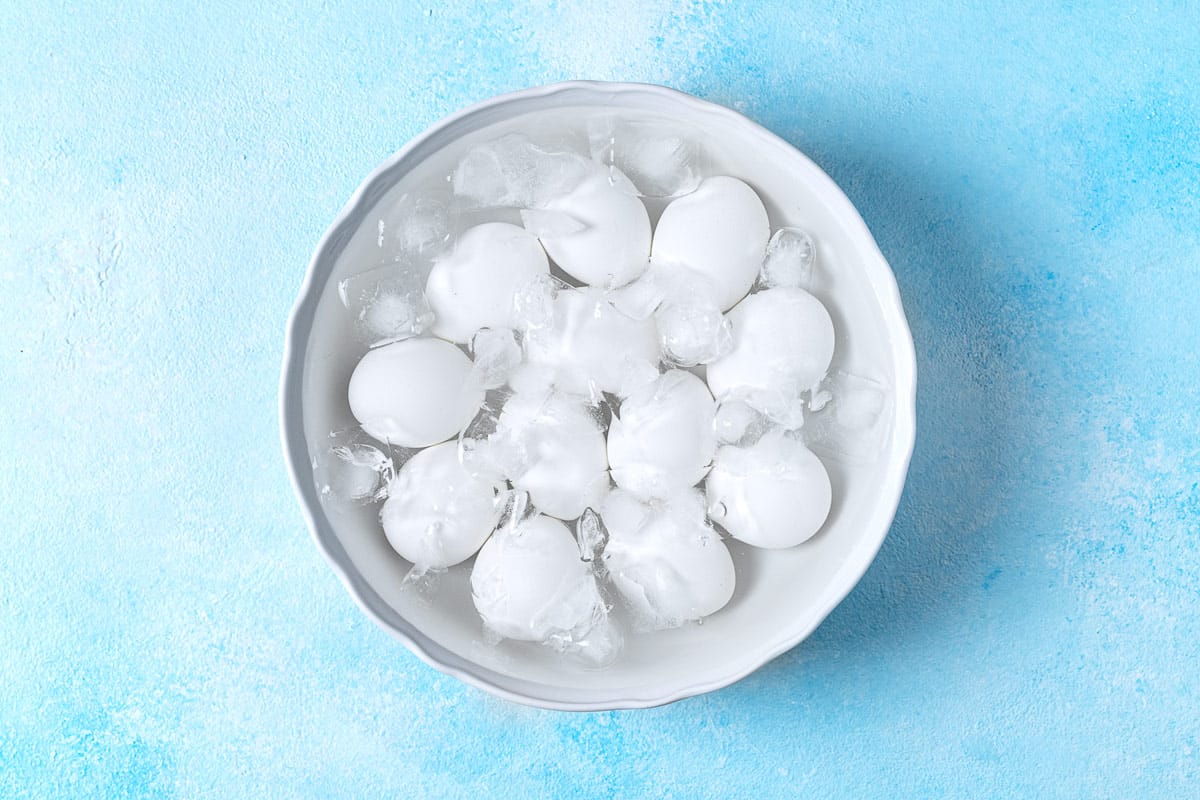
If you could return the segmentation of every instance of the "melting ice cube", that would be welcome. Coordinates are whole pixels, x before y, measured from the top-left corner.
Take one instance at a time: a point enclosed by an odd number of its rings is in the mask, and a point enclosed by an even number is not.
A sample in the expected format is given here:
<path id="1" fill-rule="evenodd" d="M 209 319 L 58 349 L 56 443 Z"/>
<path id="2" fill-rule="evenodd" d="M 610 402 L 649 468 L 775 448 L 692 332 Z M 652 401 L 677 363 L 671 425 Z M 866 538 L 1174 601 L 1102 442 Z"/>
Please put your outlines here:
<path id="1" fill-rule="evenodd" d="M 878 458 L 886 447 L 891 429 L 892 394 L 888 385 L 878 380 L 839 370 L 831 373 L 814 397 L 828 391 L 829 399 L 820 405 L 815 404 L 806 418 L 803 430 L 804 442 L 815 452 L 832 460 L 851 465 L 870 463 Z"/>
<path id="2" fill-rule="evenodd" d="M 446 198 L 429 193 L 412 194 L 406 193 L 390 204 L 380 213 L 377 223 L 377 244 L 385 261 L 428 261 L 448 246 L 451 236 L 450 215 Z"/>
<path id="3" fill-rule="evenodd" d="M 695 191 L 703 178 L 705 170 L 705 154 L 694 134 L 681 125 L 644 121 L 619 120 L 611 117 L 598 117 L 588 121 L 588 134 L 592 158 L 629 178 L 643 197 L 672 198 Z"/>
<path id="4" fill-rule="evenodd" d="M 313 464 L 316 486 L 323 500 L 347 504 L 365 504 L 384 499 L 388 484 L 396 471 L 393 461 L 367 435 L 355 430 L 331 432 L 327 440 L 322 442 Z"/>
<path id="5" fill-rule="evenodd" d="M 564 195 L 574 188 L 594 169 L 587 160 L 575 153 L 547 149 L 518 134 L 509 134 L 497 139 L 474 146 L 462 158 L 451 176 L 454 193 L 469 204 L 478 207 L 538 208 L 555 198 Z"/>
<path id="6" fill-rule="evenodd" d="M 770 288 L 782 287 L 799 288 L 807 290 L 811 288 L 816 255 L 816 247 L 810 235 L 801 229 L 792 227 L 784 227 L 777 230 L 768 243 L 760 275 L 760 282 L 763 287 Z"/>
<path id="7" fill-rule="evenodd" d="M 414 265 L 397 263 L 371 269 L 342 280 L 338 285 L 339 297 L 354 319 L 359 339 L 372 346 L 390 343 L 421 334 L 432 324 L 434 317 L 424 293 L 425 274 Z"/>
<path id="8" fill-rule="evenodd" d="M 513 370 L 520 364 L 522 357 L 521 349 L 512 330 L 504 328 L 483 328 L 476 332 L 471 341 L 471 352 L 473 360 L 473 379 L 478 381 L 486 391 L 504 386 Z"/>

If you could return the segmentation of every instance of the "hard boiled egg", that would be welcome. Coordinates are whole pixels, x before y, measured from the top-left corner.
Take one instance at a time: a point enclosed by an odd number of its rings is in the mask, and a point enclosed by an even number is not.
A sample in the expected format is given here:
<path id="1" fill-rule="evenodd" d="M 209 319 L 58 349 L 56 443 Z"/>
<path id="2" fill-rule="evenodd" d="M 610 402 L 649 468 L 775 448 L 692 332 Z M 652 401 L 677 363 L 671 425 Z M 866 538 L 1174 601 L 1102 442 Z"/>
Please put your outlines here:
<path id="1" fill-rule="evenodd" d="M 435 262 L 426 284 L 426 296 L 435 315 L 432 330 L 435 335 L 455 342 L 466 343 L 479 328 L 515 327 L 514 295 L 539 274 L 549 274 L 547 256 L 536 238 L 520 227 L 506 223 L 485 223 L 471 228 L 462 234 L 452 251 Z"/>
<path id="2" fill-rule="evenodd" d="M 705 179 L 694 192 L 672 201 L 662 213 L 653 237 L 652 259 L 655 264 L 684 266 L 703 274 L 713 282 L 722 311 L 730 309 L 747 294 L 759 274 L 770 233 L 767 212 L 755 191 L 745 183 L 733 177 L 719 176 Z"/>
<path id="3" fill-rule="evenodd" d="M 651 225 L 646 208 L 636 195 L 636 189 L 618 172 L 597 168 L 569 192 L 548 202 L 545 208 L 568 215 L 582 225 L 577 231 L 543 239 L 544 247 L 556 264 L 573 277 L 590 285 L 609 288 L 622 285 L 634 279 L 646 269 L 649 261 L 651 240 Z"/>
<path id="4" fill-rule="evenodd" d="M 380 520 L 389 543 L 398 554 L 418 566 L 442 568 L 462 562 L 477 552 L 494 528 L 499 513 L 495 502 L 498 486 L 491 480 L 469 474 L 459 462 L 457 442 L 447 442 L 420 451 L 407 461 L 390 483 L 387 498 L 380 512 Z"/>
<path id="5" fill-rule="evenodd" d="M 547 328 L 529 332 L 525 340 L 525 354 L 530 363 L 551 368 L 556 372 L 559 387 L 565 391 L 582 395 L 590 395 L 600 391 L 620 394 L 627 387 L 632 371 L 656 366 L 659 359 L 657 332 L 653 319 L 636 320 L 620 312 L 607 301 L 599 289 L 562 289 L 554 300 L 553 321 Z"/>
<path id="6" fill-rule="evenodd" d="M 366 433 L 379 440 L 403 447 L 424 447 L 442 442 L 457 434 L 470 420 L 483 400 L 483 390 L 477 381 L 470 380 L 472 361 L 454 345 L 439 339 L 408 339 L 371 350 L 361 359 L 351 375 L 348 391 L 350 409 Z"/>
<path id="7" fill-rule="evenodd" d="M 476 559 L 470 579 L 474 604 L 488 628 L 504 638 L 526 641 L 547 641 L 554 637 L 577 639 L 588 631 L 597 619 L 604 616 L 604 604 L 590 569 L 582 560 L 575 540 L 563 522 L 539 515 L 517 524 L 515 528 L 498 530 L 483 546 Z"/>
<path id="8" fill-rule="evenodd" d="M 715 613 L 730 601 L 735 587 L 735 569 L 730 553 L 721 539 L 705 521 L 702 498 L 695 491 L 654 507 L 643 504 L 628 492 L 618 489 L 610 493 L 600 512 L 609 536 L 603 556 L 612 583 L 636 615 L 638 623 L 652 629 L 671 628 Z"/>
<path id="9" fill-rule="evenodd" d="M 721 398 L 741 390 L 759 390 L 789 396 L 815 386 L 827 372 L 834 350 L 834 330 L 830 315 L 820 301 L 804 290 L 796 288 L 775 288 L 753 294 L 737 305 L 728 315 L 732 327 L 733 347 L 727 354 L 707 366 L 707 381 L 715 397 Z"/>
<path id="10" fill-rule="evenodd" d="M 710 467 L 716 445 L 713 421 L 716 407 L 709 390 L 699 378 L 687 371 L 676 369 L 665 373 L 652 383 L 636 391 L 622 401 L 619 413 L 611 422 L 607 442 L 608 461 L 615 484 L 641 498 L 664 497 L 694 485 L 702 479 Z"/>
<path id="11" fill-rule="evenodd" d="M 521 466 L 508 476 L 514 487 L 527 492 L 533 505 L 545 514 L 562 519 L 575 519 L 587 508 L 597 506 L 610 487 L 604 433 L 581 399 L 553 392 L 534 392 L 514 394 L 504 406 L 497 424 L 500 438 L 519 451 L 509 460 Z"/>
<path id="12" fill-rule="evenodd" d="M 791 547 L 809 539 L 822 527 L 830 511 L 832 494 L 829 476 L 822 462 L 801 443 L 774 431 L 748 447 L 724 446 L 718 450 L 714 465 L 706 480 L 706 487 L 710 517 L 736 538 L 754 546 L 774 549 Z"/>

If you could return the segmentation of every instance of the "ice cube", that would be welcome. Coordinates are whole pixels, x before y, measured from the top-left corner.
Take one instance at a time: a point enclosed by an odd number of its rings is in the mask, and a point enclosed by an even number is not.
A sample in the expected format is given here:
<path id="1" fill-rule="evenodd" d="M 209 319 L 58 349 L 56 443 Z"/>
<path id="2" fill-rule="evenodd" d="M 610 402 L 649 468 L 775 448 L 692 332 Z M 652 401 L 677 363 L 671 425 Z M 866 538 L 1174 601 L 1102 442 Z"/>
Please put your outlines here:
<path id="1" fill-rule="evenodd" d="M 720 404 L 717 409 L 714 421 L 714 426 L 718 441 L 722 444 L 731 444 L 742 447 L 751 445 L 758 441 L 771 427 L 771 420 L 767 415 L 743 400 L 729 400 Z"/>
<path id="2" fill-rule="evenodd" d="M 555 318 L 555 304 L 559 293 L 573 288 L 560 279 L 550 274 L 538 274 L 520 287 L 514 294 L 513 302 L 514 318 L 517 322 L 520 331 L 527 334 L 531 331 L 547 329 L 553 326 Z"/>
<path id="3" fill-rule="evenodd" d="M 529 493 L 515 489 L 508 489 L 497 494 L 495 502 L 498 515 L 497 530 L 511 534 L 517 533 L 521 524 L 536 513 L 530 501 Z"/>
<path id="4" fill-rule="evenodd" d="M 521 209 L 520 214 L 524 228 L 539 239 L 555 239 L 580 233 L 588 229 L 585 222 L 566 212 L 557 210 L 530 208 L 532 209 Z"/>
<path id="5" fill-rule="evenodd" d="M 633 281 L 621 287 L 609 291 L 606 296 L 609 302 L 622 313 L 636 320 L 644 320 L 650 318 L 670 293 L 674 284 L 670 271 L 652 264 L 643 274 Z"/>
<path id="6" fill-rule="evenodd" d="M 472 379 L 478 381 L 486 391 L 504 386 L 513 370 L 521 363 L 522 352 L 513 331 L 505 328 L 483 328 L 476 332 L 471 342 L 471 352 L 473 360 Z"/>
<path id="7" fill-rule="evenodd" d="M 803 430 L 803 439 L 810 449 L 822 456 L 847 465 L 859 465 L 871 463 L 879 458 L 887 446 L 891 430 L 892 393 L 888 385 L 881 380 L 838 370 L 831 373 L 818 392 L 827 391 L 832 398 L 818 410 L 812 409 L 806 418 Z"/>
<path id="8" fill-rule="evenodd" d="M 344 279 L 338 283 L 339 297 L 354 319 L 358 337 L 370 346 L 386 344 L 419 335 L 428 329 L 434 318 L 424 292 L 425 276 L 423 270 L 412 264 L 397 263 L 371 269 Z"/>
<path id="9" fill-rule="evenodd" d="M 384 499 L 388 485 L 395 473 L 394 461 L 378 447 L 376 443 L 358 429 L 331 432 L 326 441 L 322 442 L 313 464 L 315 482 L 322 500 L 346 504 L 367 504 Z"/>
<path id="10" fill-rule="evenodd" d="M 576 524 L 576 536 L 580 551 L 580 558 L 586 562 L 593 562 L 603 550 L 608 538 L 608 533 L 598 514 L 593 509 L 587 508 Z"/>
<path id="11" fill-rule="evenodd" d="M 657 198 L 672 198 L 695 191 L 703 178 L 705 170 L 705 154 L 694 133 L 681 125 L 644 121 L 620 120 L 610 117 L 599 117 L 588 120 L 589 143 L 593 160 L 627 176 L 642 196 Z"/>
<path id="12" fill-rule="evenodd" d="M 759 282 L 765 288 L 788 287 L 808 290 L 811 288 L 816 256 L 816 248 L 812 237 L 802 229 L 791 227 L 783 227 L 776 231 L 769 241 L 764 258 Z"/>
<path id="13" fill-rule="evenodd" d="M 733 341 L 730 323 L 721 311 L 715 288 L 703 275 L 683 268 L 676 267 L 663 270 L 667 277 L 661 279 L 666 285 L 663 300 L 655 312 L 654 317 L 662 353 L 665 360 L 674 365 L 687 367 L 710 363 L 727 353 L 732 347 Z"/>
<path id="14" fill-rule="evenodd" d="M 518 134 L 508 134 L 500 138 L 474 146 L 464 155 L 451 176 L 454 193 L 469 205 L 485 207 L 539 208 L 555 198 L 564 195 L 580 183 L 593 169 L 587 160 L 575 153 L 547 149 Z"/>
<path id="15" fill-rule="evenodd" d="M 426 262 L 447 247 L 451 238 L 451 224 L 447 198 L 430 192 L 422 193 L 404 193 L 393 203 L 381 209 L 377 222 L 377 244 L 385 261 L 411 261 Z"/>
<path id="16" fill-rule="evenodd" d="M 512 396 L 512 392 L 504 389 L 487 391 L 483 402 L 473 418 L 460 433 L 458 438 L 459 460 L 470 475 L 493 475 L 509 478 L 523 473 L 528 467 L 531 457 L 523 437 L 511 425 L 501 429 L 500 419 L 506 404 Z"/>

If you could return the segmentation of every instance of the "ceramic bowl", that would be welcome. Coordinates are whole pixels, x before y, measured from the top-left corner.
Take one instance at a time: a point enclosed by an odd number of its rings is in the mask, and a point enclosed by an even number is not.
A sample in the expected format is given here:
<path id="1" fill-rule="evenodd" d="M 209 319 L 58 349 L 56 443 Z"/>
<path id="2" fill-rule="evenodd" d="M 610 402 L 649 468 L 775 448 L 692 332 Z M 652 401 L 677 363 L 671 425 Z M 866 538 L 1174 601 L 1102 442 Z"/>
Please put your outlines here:
<path id="1" fill-rule="evenodd" d="M 571 82 L 530 89 L 490 99 L 448 117 L 415 138 L 366 178 L 319 242 L 288 325 L 280 393 L 283 449 L 293 483 L 315 541 L 364 612 L 431 666 L 499 696 L 522 703 L 554 709 L 585 710 L 650 707 L 727 686 L 803 641 L 853 588 L 880 548 L 900 499 L 915 436 L 915 365 L 913 345 L 894 277 L 861 217 L 833 180 L 793 146 L 734 111 L 667 88 L 639 84 Z M 838 335 L 835 365 L 850 372 L 874 376 L 889 387 L 883 451 L 866 463 L 827 463 L 834 489 L 834 506 L 823 530 L 809 542 L 789 550 L 765 551 L 729 541 L 737 569 L 737 589 L 731 604 L 702 623 L 651 635 L 631 635 L 618 662 L 604 669 L 588 669 L 535 644 L 488 644 L 470 599 L 467 567 L 445 574 L 432 591 L 414 591 L 402 582 L 410 566 L 389 548 L 376 520 L 377 507 L 341 508 L 322 503 L 313 476 L 313 454 L 330 431 L 353 425 L 346 400 L 347 380 L 358 356 L 335 288 L 340 279 L 361 269 L 377 234 L 376 205 L 417 182 L 448 174 L 465 146 L 511 131 L 540 129 L 550 120 L 581 119 L 597 114 L 624 119 L 669 118 L 698 132 L 712 158 L 712 171 L 738 176 L 756 188 L 766 204 L 773 229 L 788 224 L 806 227 L 818 242 L 819 278 L 812 291 L 829 307 Z"/>

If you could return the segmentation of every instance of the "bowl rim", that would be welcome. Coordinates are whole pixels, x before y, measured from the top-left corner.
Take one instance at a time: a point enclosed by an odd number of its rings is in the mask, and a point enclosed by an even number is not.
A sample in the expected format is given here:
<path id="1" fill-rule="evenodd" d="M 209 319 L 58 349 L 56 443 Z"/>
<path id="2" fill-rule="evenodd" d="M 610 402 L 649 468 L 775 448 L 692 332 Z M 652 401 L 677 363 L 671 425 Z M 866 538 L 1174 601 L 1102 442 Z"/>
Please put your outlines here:
<path id="1" fill-rule="evenodd" d="M 425 663 L 439 671 L 506 700 L 546 709 L 568 711 L 595 711 L 657 707 L 734 684 L 806 639 L 861 580 L 886 538 L 901 498 L 916 439 L 916 366 L 915 349 L 894 274 L 861 216 L 842 189 L 816 164 L 792 144 L 737 111 L 668 87 L 646 83 L 577 80 L 553 83 L 498 95 L 464 108 L 435 122 L 376 167 L 358 186 L 317 243 L 287 322 L 279 387 L 279 420 L 282 450 L 289 477 L 314 542 L 360 609 Z M 852 237 L 862 242 L 872 255 L 862 265 L 879 300 L 896 372 L 894 380 L 893 464 L 880 488 L 880 497 L 865 527 L 868 533 L 848 555 L 838 576 L 854 561 L 854 573 L 828 585 L 808 623 L 775 640 L 743 661 L 739 668 L 710 680 L 676 686 L 638 686 L 645 694 L 627 690 L 626 696 L 582 699 L 569 696 L 569 690 L 499 673 L 460 656 L 428 638 L 391 608 L 355 570 L 323 510 L 311 477 L 311 462 L 303 426 L 302 401 L 304 363 L 316 309 L 328 275 L 318 284 L 318 277 L 331 245 L 354 233 L 377 196 L 372 191 L 383 177 L 443 130 L 504 104 L 565 93 L 594 93 L 611 99 L 628 92 L 657 94 L 711 115 L 727 117 L 790 151 L 810 175 L 811 187 L 831 204 Z"/>

